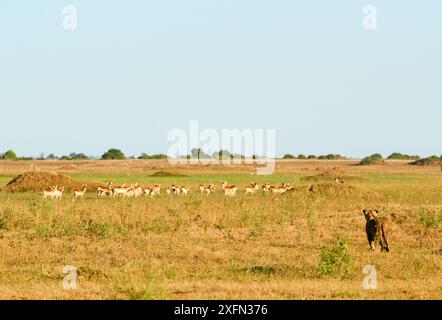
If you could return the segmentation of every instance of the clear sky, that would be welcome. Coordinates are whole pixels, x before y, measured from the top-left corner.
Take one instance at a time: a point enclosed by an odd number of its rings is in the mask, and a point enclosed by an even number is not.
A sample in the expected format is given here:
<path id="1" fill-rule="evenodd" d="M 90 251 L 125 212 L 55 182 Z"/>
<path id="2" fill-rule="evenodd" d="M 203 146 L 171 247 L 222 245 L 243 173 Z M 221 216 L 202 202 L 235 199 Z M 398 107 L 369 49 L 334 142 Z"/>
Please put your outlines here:
<path id="1" fill-rule="evenodd" d="M 351 0 L 125 0 L 100 0 L 44 1 L 0 0 L 0 152 L 12 148 L 20 155 L 85 153 L 89 155 L 100 155 L 110 147 L 120 148 L 128 155 L 166 152 L 169 145 L 166 134 L 173 128 L 187 129 L 191 120 L 198 120 L 202 128 L 276 128 L 277 154 L 318 154 L 337 153 L 358 158 L 378 151 L 385 155 L 395 151 L 423 156 L 442 153 L 441 123 L 442 119 L 442 1 L 436 0 Z M 62 7 L 72 3 L 78 10 L 78 30 L 64 31 Z M 377 30 L 368 32 L 362 28 L 363 8 L 367 3 L 377 7 Z"/>

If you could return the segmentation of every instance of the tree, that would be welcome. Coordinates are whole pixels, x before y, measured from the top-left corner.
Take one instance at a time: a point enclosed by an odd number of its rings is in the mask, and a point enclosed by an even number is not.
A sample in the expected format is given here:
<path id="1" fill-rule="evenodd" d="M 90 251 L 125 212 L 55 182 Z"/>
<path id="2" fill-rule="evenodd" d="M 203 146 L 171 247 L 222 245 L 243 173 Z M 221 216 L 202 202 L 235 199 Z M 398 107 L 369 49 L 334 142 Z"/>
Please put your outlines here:
<path id="1" fill-rule="evenodd" d="M 72 160 L 87 160 L 89 157 L 82 153 L 76 154 L 78 153 L 73 153 L 75 154 L 71 154 L 70 156 Z"/>
<path id="2" fill-rule="evenodd" d="M 206 159 L 210 158 L 210 156 L 204 152 L 201 148 L 193 148 L 191 151 L 191 157 L 195 159 Z"/>
<path id="3" fill-rule="evenodd" d="M 221 150 L 217 152 L 214 152 L 212 157 L 220 160 L 225 160 L 233 158 L 233 157 L 228 150 Z"/>
<path id="4" fill-rule="evenodd" d="M 14 151 L 13 150 L 9 150 L 5 152 L 1 158 L 7 160 L 16 160 L 17 158 L 17 157 Z"/>
<path id="5" fill-rule="evenodd" d="M 291 154 L 285 154 L 282 159 L 295 159 L 295 156 Z"/>
<path id="6" fill-rule="evenodd" d="M 125 155 L 124 154 L 121 150 L 113 148 L 111 149 L 110 149 L 105 153 L 102 155 L 101 159 L 106 160 L 111 160 L 109 159 L 115 160 L 119 160 L 126 159 Z"/>
<path id="7" fill-rule="evenodd" d="M 306 156 L 302 154 L 299 154 L 297 158 L 300 159 L 306 159 Z"/>

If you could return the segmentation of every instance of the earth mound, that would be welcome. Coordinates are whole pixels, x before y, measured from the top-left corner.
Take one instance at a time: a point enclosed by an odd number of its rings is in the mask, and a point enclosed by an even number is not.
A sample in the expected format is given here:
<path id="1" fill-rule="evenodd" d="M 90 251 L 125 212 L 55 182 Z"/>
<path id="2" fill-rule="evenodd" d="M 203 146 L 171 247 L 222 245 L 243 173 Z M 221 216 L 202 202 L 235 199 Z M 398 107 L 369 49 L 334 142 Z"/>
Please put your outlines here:
<path id="1" fill-rule="evenodd" d="M 322 181 L 339 182 L 342 183 L 346 181 L 361 181 L 367 179 L 364 177 L 353 175 L 348 175 L 344 173 L 344 171 L 335 168 L 333 169 L 325 170 L 325 171 L 319 174 L 311 176 L 306 176 L 301 178 L 301 181 L 311 181 L 315 182 Z"/>
<path id="2" fill-rule="evenodd" d="M 166 171 L 162 170 L 163 171 L 159 171 L 152 174 L 151 176 L 156 177 L 184 177 L 188 175 L 182 174 L 171 172 Z"/>
<path id="3" fill-rule="evenodd" d="M 352 193 L 356 191 L 357 191 L 357 187 L 351 186 L 335 183 L 322 183 L 324 184 L 319 184 L 311 185 L 308 190 L 309 191 L 315 193 L 327 193 L 342 194 L 340 193 L 347 194 Z"/>
<path id="4" fill-rule="evenodd" d="M 88 188 L 93 188 L 102 185 L 99 183 L 78 181 L 64 175 L 53 172 L 48 172 L 30 171 L 32 172 L 27 172 L 20 175 L 11 180 L 7 185 L 2 188 L 2 191 L 11 192 L 39 192 L 50 187 L 55 185 L 60 187 L 64 187 L 66 191 L 71 191 L 75 189 L 81 189 L 83 184 L 87 184 Z"/>

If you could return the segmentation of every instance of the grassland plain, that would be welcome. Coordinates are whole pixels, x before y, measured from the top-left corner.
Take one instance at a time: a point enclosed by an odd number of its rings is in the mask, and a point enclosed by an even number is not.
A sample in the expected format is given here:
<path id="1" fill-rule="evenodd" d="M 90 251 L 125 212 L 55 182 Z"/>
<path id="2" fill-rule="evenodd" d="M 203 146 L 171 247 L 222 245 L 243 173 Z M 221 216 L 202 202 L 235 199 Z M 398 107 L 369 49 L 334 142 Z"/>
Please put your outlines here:
<path id="1" fill-rule="evenodd" d="M 189 196 L 168 196 L 131 198 L 99 199 L 91 189 L 82 200 L 76 200 L 68 193 L 59 201 L 43 200 L 38 193 L 14 193 L 0 192 L 0 298 L 9 299 L 442 299 L 442 175 L 439 168 L 414 168 L 403 162 L 388 162 L 384 165 L 369 167 L 354 166 L 354 161 L 278 161 L 276 173 L 270 176 L 252 176 L 253 168 L 249 166 L 186 166 L 172 167 L 163 162 L 52 161 L 0 162 L 0 185 L 4 185 L 15 176 L 30 169 L 62 172 L 78 180 L 151 185 L 159 182 L 163 188 L 173 183 L 190 186 L 193 190 Z M 383 214 L 395 213 L 390 253 L 370 252 L 364 232 L 365 220 L 361 212 L 362 208 L 379 208 Z M 285 181 L 296 187 L 296 191 L 283 195 L 244 195 L 243 188 L 252 181 L 278 183 Z M 337 168 L 345 174 L 359 175 L 362 179 L 345 181 L 341 184 L 328 181 L 306 182 L 301 177 L 317 174 L 329 168 Z M 362 272 L 365 265 L 376 265 L 379 287 L 375 290 L 363 290 L 362 281 L 366 275 Z M 67 290 L 62 287 L 64 265 L 74 265 L 78 271 L 77 290 Z M 241 187 L 236 198 L 226 198 L 219 191 L 219 183 L 222 179 Z M 210 196 L 199 195 L 195 190 L 200 183 L 215 183 L 218 187 L 218 192 Z M 151 176 L 159 170 L 169 170 L 182 175 L 162 177 Z M 333 187 L 318 187 L 314 192 L 308 191 L 310 184 Z"/>

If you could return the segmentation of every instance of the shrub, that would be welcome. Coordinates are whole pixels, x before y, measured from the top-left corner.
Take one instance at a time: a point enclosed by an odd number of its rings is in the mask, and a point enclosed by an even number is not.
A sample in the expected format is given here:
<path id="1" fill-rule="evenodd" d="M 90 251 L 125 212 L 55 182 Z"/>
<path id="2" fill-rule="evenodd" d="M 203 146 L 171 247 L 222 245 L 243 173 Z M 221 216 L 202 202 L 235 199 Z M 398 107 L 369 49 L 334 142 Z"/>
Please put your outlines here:
<path id="1" fill-rule="evenodd" d="M 297 158 L 300 159 L 306 159 L 306 156 L 302 154 L 299 154 Z"/>
<path id="2" fill-rule="evenodd" d="M 317 156 L 313 155 L 310 155 L 306 158 L 311 159 L 317 159 Z"/>
<path id="3" fill-rule="evenodd" d="M 426 228 L 437 228 L 442 221 L 442 215 L 432 214 L 426 209 L 422 208 L 420 209 L 419 209 L 417 214 L 419 218 L 422 225 Z"/>
<path id="4" fill-rule="evenodd" d="M 13 150 L 9 150 L 5 152 L 1 157 L 2 159 L 9 160 L 16 160 L 17 158 L 17 157 L 14 151 Z"/>
<path id="5" fill-rule="evenodd" d="M 376 164 L 383 163 L 383 158 L 381 154 L 377 153 L 376 153 L 372 155 L 364 158 L 359 162 L 359 165 L 371 165 Z"/>
<path id="6" fill-rule="evenodd" d="M 420 156 L 416 155 L 413 156 L 413 155 L 402 154 L 397 152 L 395 152 L 393 153 L 387 157 L 387 159 L 392 160 L 419 160 L 420 158 Z"/>
<path id="7" fill-rule="evenodd" d="M 295 159 L 295 156 L 291 154 L 285 154 L 282 159 Z"/>
<path id="8" fill-rule="evenodd" d="M 322 155 L 318 157 L 318 159 L 323 160 L 335 160 L 346 159 L 345 157 L 338 154 L 329 154 L 327 155 Z"/>
<path id="9" fill-rule="evenodd" d="M 70 158 L 73 160 L 85 160 L 89 159 L 89 157 L 82 153 L 76 154 L 78 153 L 75 153 L 71 154 Z"/>
<path id="10" fill-rule="evenodd" d="M 350 263 L 351 259 L 347 247 L 348 239 L 339 239 L 338 237 L 336 244 L 328 247 L 322 247 L 321 249 L 320 260 L 317 269 L 318 273 L 322 276 L 334 275 L 338 275 L 342 277 L 349 275 L 350 271 Z"/>
<path id="11" fill-rule="evenodd" d="M 442 158 L 435 155 L 429 157 L 417 160 L 411 163 L 413 165 L 427 166 L 434 165 L 441 165 L 442 163 Z"/>
<path id="12" fill-rule="evenodd" d="M 115 160 L 119 160 L 126 159 L 125 155 L 124 154 L 121 150 L 117 149 L 109 149 L 107 152 L 102 155 L 101 159 L 106 160 L 111 159 Z"/>

